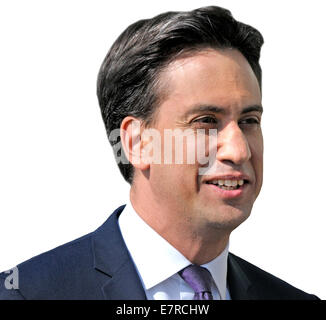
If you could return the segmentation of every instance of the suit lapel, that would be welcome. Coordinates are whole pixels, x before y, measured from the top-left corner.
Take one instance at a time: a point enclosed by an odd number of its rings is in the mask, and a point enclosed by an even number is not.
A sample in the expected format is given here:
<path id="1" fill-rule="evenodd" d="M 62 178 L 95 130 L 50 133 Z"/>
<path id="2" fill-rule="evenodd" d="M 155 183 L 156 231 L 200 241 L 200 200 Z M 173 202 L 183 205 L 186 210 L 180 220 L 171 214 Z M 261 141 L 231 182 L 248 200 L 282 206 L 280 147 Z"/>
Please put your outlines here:
<path id="1" fill-rule="evenodd" d="M 108 277 L 102 286 L 102 291 L 105 299 L 112 300 L 146 300 L 146 295 L 134 265 L 122 237 L 118 224 L 118 218 L 125 206 L 121 206 L 113 212 L 113 213 L 103 225 L 94 232 L 92 239 L 94 268 Z M 229 252 L 228 259 L 228 264 L 227 281 L 230 294 L 232 300 L 242 300 L 257 299 L 254 288 L 234 255 Z"/>
<path id="2" fill-rule="evenodd" d="M 102 291 L 106 299 L 111 300 L 146 300 L 146 296 L 141 283 L 136 272 L 135 271 L 134 267 L 130 262 L 126 262 L 119 271 L 114 274 L 112 278 L 108 280 L 102 288 Z"/>
<path id="3" fill-rule="evenodd" d="M 116 300 L 146 300 L 146 295 L 136 270 L 122 237 L 118 224 L 118 218 L 125 206 L 121 206 L 113 212 L 113 213 L 103 225 L 98 229 L 94 233 L 92 240 L 94 263 L 94 268 L 99 271 L 107 275 L 107 280 L 102 287 L 102 291 L 104 295 L 105 299 Z"/>
<path id="4" fill-rule="evenodd" d="M 255 292 L 252 284 L 248 278 L 233 254 L 229 252 L 228 257 L 228 264 L 227 281 L 230 294 L 232 300 L 248 300 L 257 299 L 257 296 Z"/>

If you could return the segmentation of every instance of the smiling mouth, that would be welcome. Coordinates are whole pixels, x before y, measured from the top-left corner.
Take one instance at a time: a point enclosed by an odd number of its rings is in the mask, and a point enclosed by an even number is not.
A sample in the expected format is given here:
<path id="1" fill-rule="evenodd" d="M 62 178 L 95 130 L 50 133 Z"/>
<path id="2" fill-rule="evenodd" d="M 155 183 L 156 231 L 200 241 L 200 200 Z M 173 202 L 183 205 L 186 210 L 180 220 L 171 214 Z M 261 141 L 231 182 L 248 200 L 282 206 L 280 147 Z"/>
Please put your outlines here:
<path id="1" fill-rule="evenodd" d="M 216 186 L 221 189 L 226 190 L 236 190 L 240 188 L 245 184 L 249 182 L 248 181 L 244 179 L 239 179 L 241 180 L 217 180 L 207 181 L 206 184 L 212 184 Z"/>

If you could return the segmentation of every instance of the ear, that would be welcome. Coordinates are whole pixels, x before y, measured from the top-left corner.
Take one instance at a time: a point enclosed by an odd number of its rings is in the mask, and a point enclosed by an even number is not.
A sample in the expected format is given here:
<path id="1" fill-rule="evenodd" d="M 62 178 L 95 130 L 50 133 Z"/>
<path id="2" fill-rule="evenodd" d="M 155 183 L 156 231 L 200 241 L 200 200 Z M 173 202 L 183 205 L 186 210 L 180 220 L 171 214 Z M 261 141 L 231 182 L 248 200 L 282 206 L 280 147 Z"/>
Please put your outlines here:
<path id="1" fill-rule="evenodd" d="M 130 163 L 136 168 L 141 170 L 145 170 L 149 169 L 150 165 L 145 156 L 144 159 L 144 151 L 147 141 L 142 140 L 142 133 L 143 129 L 142 122 L 136 118 L 131 116 L 126 116 L 123 120 L 120 126 L 120 134 L 122 147 L 125 154 Z"/>

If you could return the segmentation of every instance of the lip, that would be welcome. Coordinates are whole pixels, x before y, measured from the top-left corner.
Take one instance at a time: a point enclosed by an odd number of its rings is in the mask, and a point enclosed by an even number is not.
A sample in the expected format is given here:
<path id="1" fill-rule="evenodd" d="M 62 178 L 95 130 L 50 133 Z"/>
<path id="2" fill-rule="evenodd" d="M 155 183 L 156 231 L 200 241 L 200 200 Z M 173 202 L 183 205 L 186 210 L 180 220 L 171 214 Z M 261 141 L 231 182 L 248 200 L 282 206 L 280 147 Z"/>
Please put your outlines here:
<path id="1" fill-rule="evenodd" d="M 240 173 L 231 173 L 233 174 L 218 175 L 214 176 L 210 176 L 203 181 L 205 183 L 210 182 L 216 180 L 244 180 L 248 183 L 252 182 L 251 181 L 251 180 L 248 175 L 247 175 Z"/>
<path id="2" fill-rule="evenodd" d="M 238 198 L 242 196 L 244 192 L 248 189 L 251 180 L 248 175 L 244 174 L 240 172 L 233 172 L 227 174 L 210 176 L 206 178 L 203 182 L 206 186 L 210 188 L 219 198 L 225 199 L 229 199 Z M 237 189 L 233 190 L 225 190 L 216 186 L 217 185 L 206 183 L 210 182 L 215 180 L 244 180 L 245 182 L 244 184 Z"/>
<path id="3" fill-rule="evenodd" d="M 225 199 L 229 199 L 238 198 L 243 195 L 243 194 L 246 190 L 248 187 L 249 183 L 246 183 L 241 186 L 237 189 L 233 190 L 225 190 L 220 188 L 213 184 L 209 184 L 205 183 L 205 185 L 218 195 L 221 198 Z"/>

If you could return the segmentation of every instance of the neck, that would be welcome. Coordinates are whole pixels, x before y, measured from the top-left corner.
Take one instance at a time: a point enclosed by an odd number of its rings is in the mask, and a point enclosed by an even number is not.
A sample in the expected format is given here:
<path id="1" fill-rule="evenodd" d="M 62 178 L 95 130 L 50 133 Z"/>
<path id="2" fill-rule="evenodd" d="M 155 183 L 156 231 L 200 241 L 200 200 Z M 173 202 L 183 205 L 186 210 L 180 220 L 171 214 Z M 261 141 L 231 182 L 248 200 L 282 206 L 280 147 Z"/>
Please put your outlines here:
<path id="1" fill-rule="evenodd" d="M 142 186 L 141 192 L 137 192 L 137 185 L 132 185 L 130 192 L 130 201 L 137 214 L 154 230 L 174 247 L 190 261 L 195 264 L 202 265 L 212 260 L 221 254 L 225 248 L 229 240 L 230 232 L 209 226 L 201 226 L 192 221 L 185 221 L 186 219 L 178 219 L 181 215 L 167 203 L 161 203 L 154 198 L 150 190 L 145 190 Z"/>

